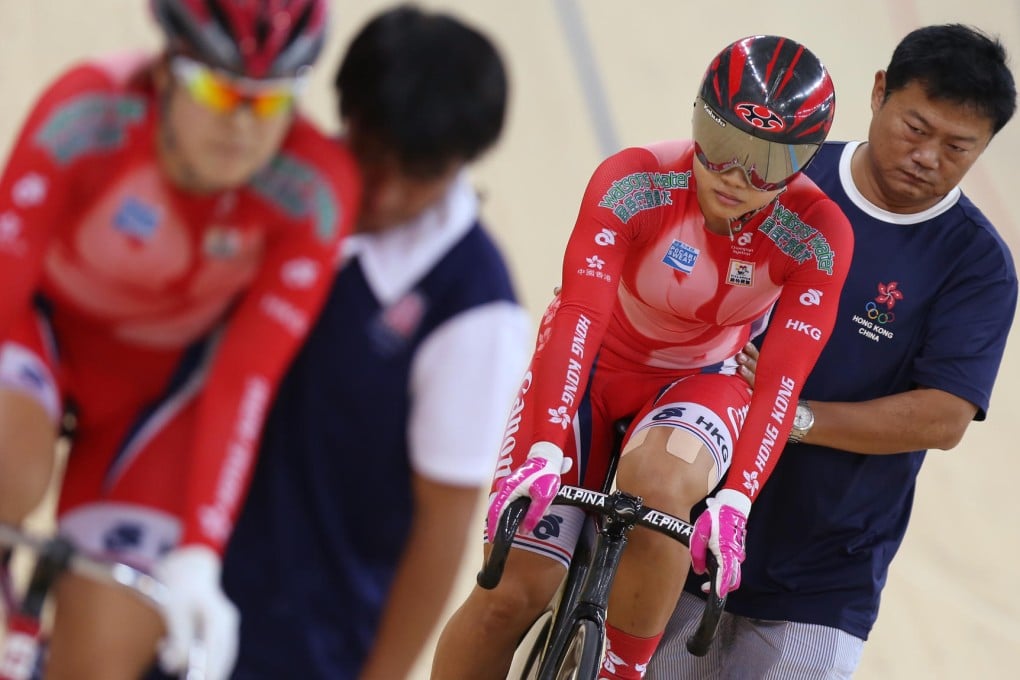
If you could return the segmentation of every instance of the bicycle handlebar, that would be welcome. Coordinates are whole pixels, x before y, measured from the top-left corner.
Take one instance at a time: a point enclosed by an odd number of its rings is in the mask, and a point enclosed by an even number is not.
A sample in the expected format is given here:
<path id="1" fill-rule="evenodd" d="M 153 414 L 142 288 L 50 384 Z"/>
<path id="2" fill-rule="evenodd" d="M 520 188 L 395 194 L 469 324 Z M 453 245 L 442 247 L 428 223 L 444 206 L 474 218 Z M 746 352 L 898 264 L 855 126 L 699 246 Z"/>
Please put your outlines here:
<path id="1" fill-rule="evenodd" d="M 718 564 L 714 554 L 709 550 L 706 558 L 709 580 L 709 591 L 706 595 L 706 604 L 697 628 L 686 641 L 686 647 L 693 656 L 705 656 L 717 632 L 727 597 L 719 595 L 716 585 L 716 576 L 718 569 Z"/>
<path id="2" fill-rule="evenodd" d="M 622 495 L 636 501 L 637 510 L 632 517 L 626 517 L 625 522 L 633 526 L 642 526 L 670 537 L 689 548 L 694 525 L 685 520 L 655 509 L 641 505 L 641 499 L 622 492 L 608 494 L 573 486 L 561 486 L 552 504 L 570 505 L 607 516 L 615 512 L 611 505 L 612 499 Z M 522 497 L 514 500 L 505 508 L 496 530 L 496 535 L 489 537 L 492 544 L 489 556 L 475 578 L 479 586 L 486 589 L 494 589 L 501 579 L 516 531 L 530 503 L 530 498 Z M 710 588 L 706 601 L 706 605 L 697 629 L 688 639 L 686 645 L 689 652 L 696 656 L 705 656 L 716 633 L 725 605 L 726 597 L 719 595 L 716 587 L 717 563 L 713 554 L 709 551 L 707 563 Z"/>
<path id="3" fill-rule="evenodd" d="M 497 527 L 496 536 L 489 536 L 493 546 L 488 559 L 484 562 L 482 570 L 477 574 L 476 581 L 480 587 L 491 590 L 497 586 L 501 579 L 512 542 L 518 527 L 530 503 L 530 498 L 522 497 L 514 500 L 505 508 Z"/>
<path id="4" fill-rule="evenodd" d="M 34 617 L 38 617 L 50 588 L 61 574 L 69 572 L 81 575 L 98 582 L 125 588 L 141 598 L 162 614 L 168 601 L 167 587 L 153 575 L 122 562 L 89 554 L 77 547 L 68 538 L 58 535 L 50 537 L 37 536 L 5 523 L 0 523 L 0 549 L 26 548 L 36 555 L 36 566 L 32 573 L 31 581 L 22 603 L 22 610 Z M 201 680 L 205 675 L 205 648 L 197 642 L 190 649 L 186 669 L 181 677 L 187 680 Z"/>
<path id="5" fill-rule="evenodd" d="M 122 562 L 93 556 L 74 546 L 72 542 L 63 536 L 43 537 L 33 535 L 11 525 L 0 523 L 0 548 L 27 548 L 38 556 L 51 562 L 51 570 L 47 575 L 50 582 L 64 572 L 72 572 L 102 583 L 122 586 L 136 593 L 161 612 L 165 606 L 167 595 L 165 585 L 150 574 Z"/>

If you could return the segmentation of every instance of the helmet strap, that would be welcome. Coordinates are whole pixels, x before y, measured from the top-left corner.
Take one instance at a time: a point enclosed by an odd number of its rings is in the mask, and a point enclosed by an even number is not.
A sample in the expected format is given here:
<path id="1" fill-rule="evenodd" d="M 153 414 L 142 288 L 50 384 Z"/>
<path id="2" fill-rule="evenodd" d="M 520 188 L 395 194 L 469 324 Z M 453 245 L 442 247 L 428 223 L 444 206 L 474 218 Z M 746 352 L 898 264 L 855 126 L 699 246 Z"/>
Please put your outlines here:
<path id="1" fill-rule="evenodd" d="M 778 200 L 779 196 L 786 191 L 786 187 L 782 187 L 784 188 L 776 194 L 771 201 L 760 207 L 728 220 L 728 226 L 731 243 L 734 240 L 734 234 L 740 233 L 746 224 L 759 213 L 766 209 L 771 210 Z M 736 225 L 734 229 L 734 222 Z"/>
<path id="2" fill-rule="evenodd" d="M 727 223 L 730 241 L 734 242 L 734 234 L 740 232 L 746 222 L 745 217 L 752 215 L 754 211 L 753 211 L 739 217 L 727 220 Z M 734 221 L 738 222 L 735 231 L 733 226 Z"/>

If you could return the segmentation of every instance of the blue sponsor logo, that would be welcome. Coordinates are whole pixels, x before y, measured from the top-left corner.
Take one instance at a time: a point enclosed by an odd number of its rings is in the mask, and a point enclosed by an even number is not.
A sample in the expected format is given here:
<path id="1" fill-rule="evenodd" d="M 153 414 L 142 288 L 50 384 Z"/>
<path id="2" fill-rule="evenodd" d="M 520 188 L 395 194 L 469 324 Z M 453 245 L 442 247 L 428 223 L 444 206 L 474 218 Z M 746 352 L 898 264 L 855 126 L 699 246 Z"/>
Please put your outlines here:
<path id="1" fill-rule="evenodd" d="M 539 521 L 534 530 L 534 535 L 541 540 L 547 540 L 560 536 L 560 528 L 563 522 L 563 518 L 560 515 L 550 514 L 545 516 Z"/>
<path id="2" fill-rule="evenodd" d="M 142 545 L 144 534 L 144 529 L 139 523 L 133 523 L 123 522 L 116 525 L 106 532 L 103 538 L 104 547 L 107 551 L 114 552 L 120 552 L 125 550 L 138 548 Z"/>
<path id="3" fill-rule="evenodd" d="M 22 383 L 36 389 L 40 389 L 46 386 L 47 382 L 45 376 L 38 366 L 25 364 L 20 367 L 20 375 Z"/>
<path id="4" fill-rule="evenodd" d="M 148 240 L 159 226 L 160 218 L 158 209 L 148 205 L 133 197 L 127 197 L 119 208 L 113 220 L 115 229 L 128 236 L 142 240 Z"/>
<path id="5" fill-rule="evenodd" d="M 699 255 L 700 251 L 696 248 L 675 239 L 670 246 L 662 262 L 677 270 L 687 274 L 691 273 Z"/>

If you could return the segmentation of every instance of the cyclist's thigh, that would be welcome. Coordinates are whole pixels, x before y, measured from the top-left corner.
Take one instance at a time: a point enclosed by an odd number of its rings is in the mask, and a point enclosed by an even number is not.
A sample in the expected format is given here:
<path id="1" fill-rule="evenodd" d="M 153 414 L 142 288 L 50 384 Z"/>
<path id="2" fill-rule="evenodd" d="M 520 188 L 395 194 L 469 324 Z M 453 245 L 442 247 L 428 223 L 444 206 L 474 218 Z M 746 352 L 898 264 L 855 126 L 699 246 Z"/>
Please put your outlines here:
<path id="1" fill-rule="evenodd" d="M 58 506 L 60 529 L 87 549 L 110 554 L 145 569 L 176 545 L 179 540 L 187 480 L 192 462 L 203 374 L 200 361 L 186 379 L 175 379 L 159 401 L 118 411 L 115 418 L 111 414 L 98 423 L 82 418 L 69 456 Z"/>
<path id="2" fill-rule="evenodd" d="M 13 393 L 19 393 L 37 403 L 50 419 L 52 426 L 56 426 L 61 416 L 61 390 L 57 378 L 58 373 L 57 360 L 53 346 L 52 333 L 46 318 L 35 310 L 28 310 L 14 322 L 5 337 L 0 338 L 0 388 Z"/>
<path id="3" fill-rule="evenodd" d="M 47 661 L 47 680 L 133 680 L 140 677 L 154 662 L 156 648 L 164 630 L 160 614 L 127 590 L 97 583 L 86 578 L 68 574 L 57 584 L 57 608 Z"/>
<path id="4" fill-rule="evenodd" d="M 205 365 L 200 351 L 212 351 L 210 346 L 186 353 L 177 372 L 159 400 L 110 413 L 99 422 L 82 417 L 67 464 L 58 509 L 60 528 L 86 548 L 113 554 L 144 569 L 175 546 L 179 538 L 188 475 L 194 459 L 194 446 L 201 392 L 204 386 Z"/>
<path id="5" fill-rule="evenodd" d="M 641 411 L 625 445 L 623 463 L 636 452 L 645 455 L 650 451 L 666 451 L 665 460 L 686 463 L 692 467 L 697 485 L 691 492 L 698 500 L 713 488 L 729 467 L 735 443 L 749 403 L 749 394 L 746 384 L 738 377 L 716 374 L 695 374 L 677 380 Z"/>
<path id="6" fill-rule="evenodd" d="M 488 607 L 495 603 L 505 614 L 523 624 L 528 624 L 544 610 L 553 598 L 566 572 L 566 567 L 559 559 L 549 559 L 548 555 L 529 549 L 520 550 L 512 549 L 498 587 L 492 590 L 488 590 L 478 587 L 474 588 L 469 599 L 474 599 Z"/>
<path id="7" fill-rule="evenodd" d="M 54 356 L 48 349 L 45 321 L 29 310 L 14 324 L 7 336 L 0 341 L 0 521 L 19 522 L 40 501 L 52 474 L 57 427 L 61 411 L 60 389 L 57 382 Z"/>
<path id="8" fill-rule="evenodd" d="M 706 655 L 702 657 L 692 655 L 686 648 L 686 641 L 696 630 L 705 606 L 704 600 L 684 591 L 668 623 L 660 643 L 648 666 L 646 680 L 717 680 L 720 676 L 725 642 L 724 637 L 730 626 L 730 615 L 724 612 L 721 620 L 716 638 L 712 643 Z"/>
<path id="9" fill-rule="evenodd" d="M 735 632 L 731 644 L 727 644 L 722 676 L 727 680 L 741 680 L 745 678 L 759 678 L 763 680 L 784 680 L 791 677 L 800 680 L 841 680 L 851 678 L 859 662 L 864 641 L 838 629 L 818 625 L 781 621 L 771 621 L 733 616 Z"/>
<path id="10" fill-rule="evenodd" d="M 197 407 L 192 399 L 173 414 L 133 422 L 107 423 L 102 427 L 81 427 L 70 456 L 58 510 L 59 531 L 87 551 L 116 559 L 150 571 L 158 560 L 176 545 L 181 534 L 181 517 L 188 457 L 192 444 Z M 54 678 L 138 678 L 154 662 L 156 646 L 163 633 L 161 616 L 151 607 L 126 590 L 76 577 L 63 580 L 58 588 L 51 657 Z M 95 675 L 73 675 L 84 667 Z"/>
<path id="11" fill-rule="evenodd" d="M 58 520 L 61 531 L 87 550 L 110 555 L 143 569 L 151 569 L 157 560 L 174 547 L 180 538 L 190 451 L 193 446 L 197 406 L 193 400 L 166 422 L 156 416 L 157 425 L 146 419 L 143 424 L 80 430 L 69 458 L 58 508 Z"/>

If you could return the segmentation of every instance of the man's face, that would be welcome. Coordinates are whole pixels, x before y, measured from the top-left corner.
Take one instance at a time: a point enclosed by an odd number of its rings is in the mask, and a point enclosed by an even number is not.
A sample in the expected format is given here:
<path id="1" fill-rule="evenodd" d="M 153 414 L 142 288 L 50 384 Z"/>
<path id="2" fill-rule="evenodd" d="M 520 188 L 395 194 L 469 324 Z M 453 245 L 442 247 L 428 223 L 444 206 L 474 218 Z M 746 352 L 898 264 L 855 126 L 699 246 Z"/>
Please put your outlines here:
<path id="1" fill-rule="evenodd" d="M 161 150 L 172 178 L 187 188 L 202 191 L 218 191 L 242 186 L 272 158 L 279 148 L 293 120 L 293 105 L 298 87 L 296 81 L 275 81 L 261 85 L 256 82 L 230 78 L 199 63 L 180 56 L 171 57 L 169 65 L 159 79 L 165 102 L 162 121 Z"/>
<path id="2" fill-rule="evenodd" d="M 880 71 L 876 76 L 871 102 L 873 115 L 870 127 L 865 180 L 862 192 L 880 207 L 895 213 L 919 212 L 935 204 L 958 184 L 989 143 L 993 135 L 991 119 L 970 107 L 953 102 L 930 99 L 921 83 L 914 81 L 885 98 L 885 73 Z"/>
<path id="3" fill-rule="evenodd" d="M 403 166 L 395 154 L 382 143 L 351 125 L 346 138 L 357 160 L 363 179 L 362 203 L 357 228 L 360 233 L 376 233 L 398 226 L 416 218 L 443 197 L 463 166 L 463 162 L 455 161 L 436 172 L 425 175 L 416 174 Z"/>

